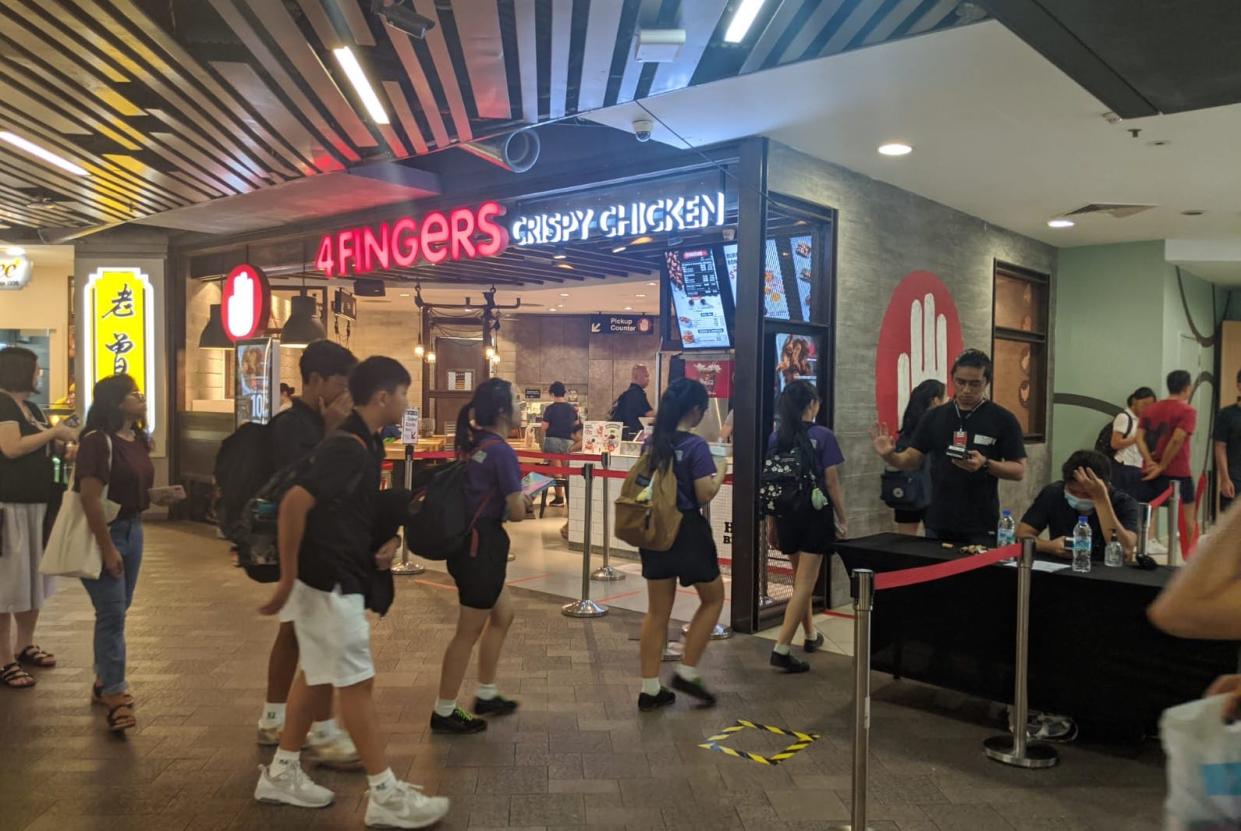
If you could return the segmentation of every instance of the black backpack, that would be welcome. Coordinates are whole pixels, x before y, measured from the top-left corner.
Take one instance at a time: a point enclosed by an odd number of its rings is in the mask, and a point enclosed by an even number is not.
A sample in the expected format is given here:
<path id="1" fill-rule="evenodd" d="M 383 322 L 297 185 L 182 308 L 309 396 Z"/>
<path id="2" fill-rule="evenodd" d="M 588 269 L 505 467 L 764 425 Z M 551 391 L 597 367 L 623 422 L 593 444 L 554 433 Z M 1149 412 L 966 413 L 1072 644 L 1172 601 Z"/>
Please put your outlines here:
<path id="1" fill-rule="evenodd" d="M 409 513 L 404 525 L 406 541 L 412 553 L 427 560 L 445 560 L 472 549 L 476 543 L 475 526 L 485 506 L 490 502 L 491 494 L 481 502 L 473 513 L 469 512 L 466 490 L 466 473 L 469 459 L 459 459 L 450 463 L 424 469 L 415 473 L 412 480 Z M 481 443 L 471 454 L 501 442 L 496 440 Z"/>
<path id="2" fill-rule="evenodd" d="M 1113 448 L 1111 442 L 1114 429 L 1114 421 L 1109 421 L 1105 426 L 1101 428 L 1097 436 L 1094 448 L 1097 452 L 1104 454 L 1108 459 L 1112 459 L 1116 452 Z M 1129 421 L 1123 434 L 1127 437 L 1133 425 L 1133 418 L 1128 413 L 1124 413 Z"/>
<path id="3" fill-rule="evenodd" d="M 760 513 L 780 519 L 814 510 L 812 494 L 819 485 L 813 449 L 805 433 L 799 433 L 798 439 L 792 448 L 785 450 L 776 448 L 768 452 L 764 460 L 759 482 Z"/>
<path id="4" fill-rule="evenodd" d="M 247 421 L 224 439 L 216 456 L 213 475 L 221 494 L 217 509 L 217 526 L 225 537 L 236 542 L 241 530 L 244 511 L 248 503 L 275 474 L 269 426 Z"/>

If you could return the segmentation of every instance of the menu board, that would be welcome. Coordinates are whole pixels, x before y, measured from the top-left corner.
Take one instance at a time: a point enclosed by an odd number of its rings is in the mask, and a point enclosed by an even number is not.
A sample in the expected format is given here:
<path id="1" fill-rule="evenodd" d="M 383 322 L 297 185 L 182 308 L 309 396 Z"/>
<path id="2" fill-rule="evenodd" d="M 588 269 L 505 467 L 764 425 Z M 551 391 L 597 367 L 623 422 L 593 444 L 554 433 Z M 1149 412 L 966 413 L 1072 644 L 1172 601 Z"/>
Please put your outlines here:
<path id="1" fill-rule="evenodd" d="M 813 277 L 813 237 L 808 235 L 790 237 L 791 253 L 797 293 L 800 301 L 801 319 L 807 321 L 811 321 Z"/>
<path id="2" fill-rule="evenodd" d="M 583 453 L 591 455 L 605 453 L 616 453 L 620 446 L 622 437 L 623 424 L 619 422 L 585 421 L 583 425 Z"/>
<path id="3" fill-rule="evenodd" d="M 738 295 L 737 290 L 738 262 L 738 245 L 735 243 L 728 243 L 723 246 L 723 250 L 733 299 L 735 306 Z"/>
<path id="4" fill-rule="evenodd" d="M 665 255 L 668 278 L 683 349 L 729 349 L 731 344 L 714 252 L 710 247 L 666 251 Z"/>
<path id="5" fill-rule="evenodd" d="M 786 277 L 780 251 L 783 239 L 770 238 L 766 241 L 763 280 L 764 315 L 768 318 L 787 320 L 791 319 Z M 797 266 L 798 279 L 796 283 L 803 313 L 801 319 L 809 321 L 810 294 L 813 271 L 811 264 L 811 236 L 796 237 L 793 242 L 794 250 L 792 255 Z M 723 250 L 733 296 L 737 297 L 738 249 L 737 243 L 725 243 Z M 803 251 L 801 255 L 797 253 L 799 249 Z"/>
<path id="6" fill-rule="evenodd" d="M 806 380 L 816 384 L 817 378 L 817 340 L 813 337 L 803 335 L 782 333 L 775 335 L 776 369 L 776 389 L 779 393 L 790 383 L 797 380 Z"/>
<path id="7" fill-rule="evenodd" d="M 763 278 L 765 317 L 786 320 L 791 319 L 783 271 L 780 261 L 779 247 L 777 241 L 769 238 L 765 246 L 765 264 Z"/>
<path id="8" fill-rule="evenodd" d="M 279 362 L 277 356 L 278 344 L 272 337 L 237 342 L 235 353 L 235 422 L 237 426 L 250 421 L 266 425 L 273 416 L 273 399 L 278 400 L 279 378 Z"/>

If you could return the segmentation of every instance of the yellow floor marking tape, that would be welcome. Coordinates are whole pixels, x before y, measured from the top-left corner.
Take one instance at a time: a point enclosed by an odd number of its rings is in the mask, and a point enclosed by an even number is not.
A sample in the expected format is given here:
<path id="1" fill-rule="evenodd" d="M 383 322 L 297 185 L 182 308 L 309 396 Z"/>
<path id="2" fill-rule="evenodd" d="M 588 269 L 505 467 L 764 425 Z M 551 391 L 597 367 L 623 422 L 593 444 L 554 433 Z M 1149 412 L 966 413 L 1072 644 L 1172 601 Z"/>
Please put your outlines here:
<path id="1" fill-rule="evenodd" d="M 773 766 L 787 760 L 808 747 L 821 737 L 821 734 L 796 731 L 740 719 L 733 725 L 722 729 L 718 734 L 711 736 L 699 746 L 704 749 L 719 752 L 732 757 L 751 761 L 762 765 Z M 762 730 L 776 735 L 793 737 L 796 741 L 777 753 L 767 756 L 736 750 L 722 744 L 739 732 L 747 729 Z"/>

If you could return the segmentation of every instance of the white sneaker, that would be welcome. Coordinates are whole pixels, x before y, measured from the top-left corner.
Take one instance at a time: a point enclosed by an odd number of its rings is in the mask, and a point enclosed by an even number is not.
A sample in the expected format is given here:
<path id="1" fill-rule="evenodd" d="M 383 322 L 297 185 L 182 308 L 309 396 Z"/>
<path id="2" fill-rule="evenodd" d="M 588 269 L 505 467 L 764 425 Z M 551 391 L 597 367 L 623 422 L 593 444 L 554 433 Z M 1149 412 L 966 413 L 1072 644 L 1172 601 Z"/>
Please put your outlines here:
<path id="1" fill-rule="evenodd" d="M 1147 553 L 1150 555 L 1168 555 L 1168 549 L 1163 543 L 1156 539 L 1149 539 L 1147 545 Z"/>
<path id="2" fill-rule="evenodd" d="M 360 763 L 360 757 L 354 744 L 346 732 L 339 731 L 326 738 L 316 739 L 312 734 L 308 739 L 303 752 L 306 759 L 319 766 L 334 769 L 343 769 L 356 768 Z"/>
<path id="3" fill-rule="evenodd" d="M 259 766 L 260 777 L 255 790 L 255 799 L 260 802 L 283 804 L 306 808 L 322 808 L 331 805 L 334 800 L 334 793 L 327 788 L 314 784 L 299 765 L 288 765 L 278 776 L 272 773 L 273 766 Z"/>
<path id="4" fill-rule="evenodd" d="M 419 786 L 399 781 L 387 789 L 388 793 L 381 801 L 375 789 L 370 789 L 364 824 L 368 827 L 410 829 L 421 829 L 435 824 L 448 813 L 450 805 L 449 799 L 445 797 L 427 797 Z"/>

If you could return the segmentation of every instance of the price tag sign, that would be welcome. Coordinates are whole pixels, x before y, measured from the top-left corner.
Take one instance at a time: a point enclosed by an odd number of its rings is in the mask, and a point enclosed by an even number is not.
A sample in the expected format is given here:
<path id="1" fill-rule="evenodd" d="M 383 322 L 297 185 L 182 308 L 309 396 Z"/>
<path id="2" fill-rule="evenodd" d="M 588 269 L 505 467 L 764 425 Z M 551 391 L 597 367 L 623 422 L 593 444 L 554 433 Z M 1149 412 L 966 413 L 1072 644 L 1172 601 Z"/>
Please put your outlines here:
<path id="1" fill-rule="evenodd" d="M 420 408 L 410 408 L 405 411 L 401 427 L 401 442 L 405 445 L 413 445 L 417 443 L 419 435 L 420 423 Z"/>

